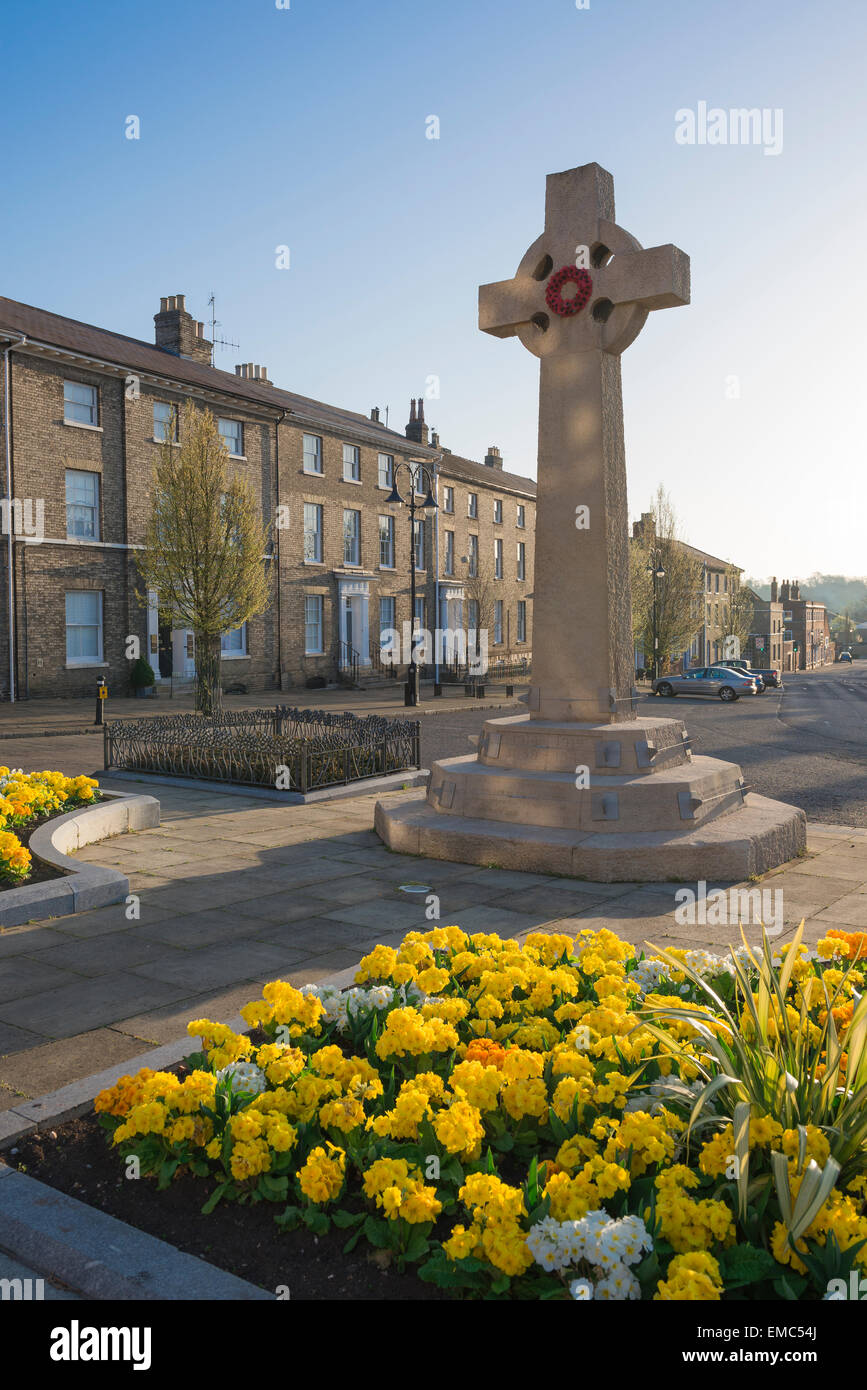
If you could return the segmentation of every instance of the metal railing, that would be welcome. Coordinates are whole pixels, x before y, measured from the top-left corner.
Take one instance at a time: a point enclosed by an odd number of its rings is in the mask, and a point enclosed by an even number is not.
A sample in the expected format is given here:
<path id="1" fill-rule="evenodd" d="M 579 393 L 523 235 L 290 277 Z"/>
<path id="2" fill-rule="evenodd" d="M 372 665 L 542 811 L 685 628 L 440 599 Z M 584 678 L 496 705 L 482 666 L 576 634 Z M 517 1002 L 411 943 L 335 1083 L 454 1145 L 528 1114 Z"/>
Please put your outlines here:
<path id="1" fill-rule="evenodd" d="M 338 644 L 338 676 L 341 682 L 354 687 L 358 684 L 360 660 L 359 652 L 347 642 L 340 640 Z"/>
<path id="2" fill-rule="evenodd" d="M 280 705 L 272 709 L 228 712 L 208 719 L 198 715 L 159 716 L 147 719 L 110 721 L 104 728 L 104 768 L 268 787 L 303 792 L 420 767 L 420 723 L 416 721 L 298 709 Z"/>

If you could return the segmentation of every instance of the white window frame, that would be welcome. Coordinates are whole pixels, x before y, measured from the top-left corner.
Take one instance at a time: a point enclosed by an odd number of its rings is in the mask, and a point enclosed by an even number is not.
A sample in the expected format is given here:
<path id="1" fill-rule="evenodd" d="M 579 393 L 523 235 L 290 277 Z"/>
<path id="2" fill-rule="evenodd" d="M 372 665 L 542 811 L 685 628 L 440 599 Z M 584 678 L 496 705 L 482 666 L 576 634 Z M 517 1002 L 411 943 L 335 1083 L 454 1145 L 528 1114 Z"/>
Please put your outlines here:
<path id="1" fill-rule="evenodd" d="M 343 562 L 345 567 L 361 568 L 361 513 L 359 509 L 343 508 Z M 346 558 L 347 554 L 347 540 L 353 540 L 355 544 L 354 554 L 356 558 L 352 560 Z M 350 516 L 354 517 L 354 529 L 351 536 L 347 536 L 347 518 Z"/>
<path id="2" fill-rule="evenodd" d="M 323 456 L 323 442 L 321 436 L 304 433 L 302 439 L 302 471 L 306 474 L 314 476 L 322 476 L 324 471 Z M 308 439 L 316 442 L 317 448 L 312 454 L 307 448 Z M 318 463 L 319 467 L 308 467 L 308 460 L 312 456 Z"/>
<path id="3" fill-rule="evenodd" d="M 494 578 L 497 580 L 503 580 L 503 542 L 501 536 L 494 539 L 494 565 L 495 569 Z"/>
<path id="4" fill-rule="evenodd" d="M 413 550 L 415 567 L 416 571 L 425 571 L 426 567 L 425 560 L 426 556 L 425 545 L 425 526 L 424 519 L 417 517 L 414 522 Z"/>
<path id="5" fill-rule="evenodd" d="M 225 660 L 240 659 L 245 658 L 249 655 L 247 641 L 247 623 L 245 622 L 238 628 L 221 634 L 221 658 Z"/>
<path id="6" fill-rule="evenodd" d="M 64 424 L 86 428 L 99 429 L 99 387 L 90 384 L 65 378 L 63 383 L 64 397 Z M 90 401 L 75 400 L 71 395 L 67 395 L 67 388 L 84 393 L 89 393 Z M 70 418 L 70 412 L 77 411 L 87 412 L 88 418 L 84 419 Z"/>
<path id="7" fill-rule="evenodd" d="M 304 595 L 305 655 L 324 655 L 324 597 L 320 595 Z M 310 634 L 312 628 L 318 630 L 318 646 L 310 646 Z M 309 617 L 311 604 L 317 616 L 312 619 Z"/>
<path id="8" fill-rule="evenodd" d="M 502 499 L 494 499 L 494 513 L 493 520 L 495 524 L 502 524 L 503 520 L 503 504 Z"/>
<path id="9" fill-rule="evenodd" d="M 305 564 L 321 564 L 323 552 L 323 508 L 321 504 L 306 501 L 303 505 L 303 552 Z M 316 529 L 311 531 L 307 525 L 307 507 L 315 508 L 318 525 Z M 313 535 L 317 541 L 315 558 L 308 558 L 307 553 L 307 537 Z"/>
<path id="10" fill-rule="evenodd" d="M 171 442 L 178 443 L 179 425 L 178 409 L 172 403 L 160 400 L 153 400 L 153 440 L 157 443 Z M 169 413 L 165 419 L 158 419 L 157 411 L 160 407 L 166 409 Z M 174 423 L 174 430 L 170 439 L 166 429 Z"/>
<path id="11" fill-rule="evenodd" d="M 517 569 L 516 579 L 523 582 L 526 578 L 526 546 L 524 542 L 517 542 L 517 559 L 516 561 Z"/>
<path id="12" fill-rule="evenodd" d="M 380 633 L 388 629 L 395 630 L 396 626 L 396 601 L 394 595 L 380 595 L 379 600 L 379 613 Z M 383 605 L 389 605 L 390 617 L 384 621 L 383 616 Z"/>
<path id="13" fill-rule="evenodd" d="M 100 537 L 100 474 L 90 470 L 65 469 L 66 522 L 66 529 L 67 539 L 82 541 L 98 541 Z M 85 478 L 94 482 L 94 503 L 69 500 L 69 484 L 71 478 Z M 92 515 L 93 527 L 92 534 L 78 533 L 70 528 L 70 508 L 78 508 L 89 511 Z"/>
<path id="14" fill-rule="evenodd" d="M 361 483 L 361 469 L 360 446 L 343 443 L 343 482 Z M 351 471 L 347 476 L 347 467 Z"/>
<path id="15" fill-rule="evenodd" d="M 218 417 L 218 431 L 228 451 L 230 457 L 237 458 L 245 458 L 244 447 L 244 423 L 232 417 Z M 231 437 L 232 443 L 236 437 L 240 445 L 240 452 L 236 452 L 231 446 L 230 440 L 223 428 L 224 425 L 230 425 L 234 427 Z"/>
<path id="16" fill-rule="evenodd" d="M 66 667 L 101 666 L 107 664 L 104 660 L 104 598 L 102 590 L 72 590 L 65 593 Z M 97 601 L 98 623 L 70 623 L 68 616 L 68 600 L 72 595 L 84 594 L 95 597 Z M 95 627 L 98 635 L 98 653 L 75 657 L 69 656 L 69 634 L 71 629 L 77 630 L 84 628 L 89 630 Z"/>
<path id="17" fill-rule="evenodd" d="M 527 615 L 527 607 L 526 600 L 518 600 L 517 607 L 516 632 L 516 643 L 526 644 L 526 635 L 527 627 L 526 623 Z"/>
<path id="18" fill-rule="evenodd" d="M 468 495 L 468 518 L 474 519 L 478 519 L 478 494 L 471 491 Z"/>
<path id="19" fill-rule="evenodd" d="M 395 535 L 394 516 L 379 514 L 379 569 L 395 569 Z M 388 547 L 388 561 L 383 561 L 383 548 L 385 542 Z M 387 540 L 383 533 L 383 523 L 386 523 Z"/>
<path id="20" fill-rule="evenodd" d="M 516 527 L 524 530 L 526 525 L 525 516 L 525 508 L 524 504 L 517 504 L 516 521 Z"/>
<path id="21" fill-rule="evenodd" d="M 444 530 L 444 575 L 449 576 L 454 576 L 454 544 L 455 534 L 453 530 Z"/>
<path id="22" fill-rule="evenodd" d="M 391 491 L 394 483 L 394 455 L 383 453 L 378 453 L 378 489 Z M 387 481 L 382 481 L 384 476 Z"/>
<path id="23" fill-rule="evenodd" d="M 443 512 L 450 515 L 454 514 L 454 486 L 444 485 L 444 489 Z"/>
<path id="24" fill-rule="evenodd" d="M 494 601 L 494 624 L 493 645 L 502 645 L 503 641 L 503 599 L 498 599 Z"/>
<path id="25" fill-rule="evenodd" d="M 479 546 L 479 539 L 478 535 L 472 534 L 468 534 L 468 576 L 474 578 L 478 576 Z"/>

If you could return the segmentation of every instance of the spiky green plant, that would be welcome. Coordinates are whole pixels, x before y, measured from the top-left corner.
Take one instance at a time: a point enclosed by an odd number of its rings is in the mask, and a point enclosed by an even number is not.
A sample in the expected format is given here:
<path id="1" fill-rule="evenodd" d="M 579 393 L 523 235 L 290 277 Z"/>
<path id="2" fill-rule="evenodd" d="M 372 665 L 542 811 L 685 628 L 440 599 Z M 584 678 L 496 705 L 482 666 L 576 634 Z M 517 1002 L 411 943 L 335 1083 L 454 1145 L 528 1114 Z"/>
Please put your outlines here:
<path id="1" fill-rule="evenodd" d="M 698 1072 L 706 1084 L 692 1106 L 688 1131 L 731 1121 L 741 1168 L 749 1172 L 749 1114 L 771 1117 L 785 1129 L 799 1130 L 799 1170 L 804 1164 L 807 1125 L 823 1130 L 844 1182 L 867 1167 L 867 995 L 854 994 L 855 1005 L 849 1025 L 842 1040 L 833 1015 L 834 1008 L 850 997 L 849 976 L 856 962 L 851 962 L 832 994 L 821 971 L 814 972 L 822 987 L 825 1017 L 821 1024 L 810 1020 L 808 994 L 802 987 L 796 1021 L 790 1017 L 790 988 L 804 928 L 802 920 L 781 965 L 775 967 L 767 934 L 763 931 L 761 959 L 743 942 L 751 970 L 732 952 L 735 994 L 731 1007 L 698 971 L 661 949 L 655 953 L 676 971 L 685 974 L 713 1008 L 714 1021 L 706 1022 L 689 1008 L 657 1007 L 645 1010 L 646 1027 L 664 1046 L 673 1059 Z M 651 1021 L 655 1018 L 687 1021 L 698 1035 L 687 1044 L 673 1041 L 671 1033 Z M 706 1113 L 715 1098 L 714 1114 Z"/>

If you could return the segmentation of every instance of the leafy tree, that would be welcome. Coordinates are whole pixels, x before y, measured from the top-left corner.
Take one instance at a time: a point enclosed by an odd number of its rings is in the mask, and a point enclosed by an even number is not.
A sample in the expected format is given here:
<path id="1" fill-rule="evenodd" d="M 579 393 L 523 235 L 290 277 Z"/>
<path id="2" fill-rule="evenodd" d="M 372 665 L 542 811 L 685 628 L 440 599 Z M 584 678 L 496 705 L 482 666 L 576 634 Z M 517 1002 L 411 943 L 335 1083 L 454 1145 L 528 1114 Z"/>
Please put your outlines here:
<path id="1" fill-rule="evenodd" d="M 196 709 L 208 716 L 222 707 L 220 672 L 221 634 L 236 629 L 267 608 L 270 601 L 270 582 L 263 559 L 269 540 L 252 487 L 238 472 L 230 474 L 228 453 L 212 414 L 187 403 L 181 413 L 178 445 L 169 441 L 175 438 L 174 421 L 169 425 L 154 470 L 151 514 L 139 567 L 143 589 L 157 591 L 160 612 L 173 627 L 191 627 L 195 638 Z"/>

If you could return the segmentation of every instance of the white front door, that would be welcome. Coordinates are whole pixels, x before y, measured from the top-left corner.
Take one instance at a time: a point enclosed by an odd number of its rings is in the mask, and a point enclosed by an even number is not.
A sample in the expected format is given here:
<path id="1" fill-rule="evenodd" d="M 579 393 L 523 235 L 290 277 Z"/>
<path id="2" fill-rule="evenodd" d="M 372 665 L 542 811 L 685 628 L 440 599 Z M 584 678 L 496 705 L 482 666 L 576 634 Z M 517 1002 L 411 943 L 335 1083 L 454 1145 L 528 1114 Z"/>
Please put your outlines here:
<path id="1" fill-rule="evenodd" d="M 172 631 L 173 675 L 177 678 L 193 678 L 195 674 L 195 656 L 194 635 L 191 629 L 176 629 Z"/>

